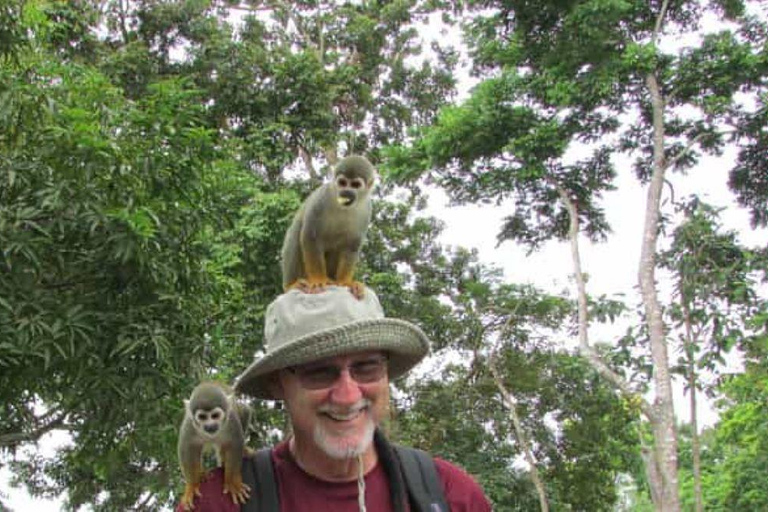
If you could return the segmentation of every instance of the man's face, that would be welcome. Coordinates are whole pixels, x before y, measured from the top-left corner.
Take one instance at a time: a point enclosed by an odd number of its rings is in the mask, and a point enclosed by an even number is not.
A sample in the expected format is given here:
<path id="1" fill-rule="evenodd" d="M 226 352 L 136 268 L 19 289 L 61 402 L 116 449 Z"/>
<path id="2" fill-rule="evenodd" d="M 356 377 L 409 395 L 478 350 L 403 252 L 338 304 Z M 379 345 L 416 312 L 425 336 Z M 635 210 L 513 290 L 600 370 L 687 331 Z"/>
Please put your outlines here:
<path id="1" fill-rule="evenodd" d="M 374 429 L 386 415 L 389 402 L 389 390 L 385 355 L 379 352 L 366 352 L 330 358 L 284 370 L 279 373 L 280 391 L 288 410 L 297 442 L 305 446 L 312 443 L 330 457 L 337 459 L 351 458 L 363 453 L 371 446 Z"/>

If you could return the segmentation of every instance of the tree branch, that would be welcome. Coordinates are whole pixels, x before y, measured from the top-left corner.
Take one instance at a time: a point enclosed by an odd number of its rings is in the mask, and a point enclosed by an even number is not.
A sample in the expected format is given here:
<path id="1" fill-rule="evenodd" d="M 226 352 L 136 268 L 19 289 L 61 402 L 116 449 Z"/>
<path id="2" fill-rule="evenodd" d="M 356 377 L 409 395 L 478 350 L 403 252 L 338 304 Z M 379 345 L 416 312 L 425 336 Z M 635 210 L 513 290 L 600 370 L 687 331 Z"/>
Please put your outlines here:
<path id="1" fill-rule="evenodd" d="M 676 155 L 671 159 L 665 163 L 665 170 L 672 168 L 676 163 L 692 150 L 694 146 L 698 143 L 700 139 L 709 134 L 705 132 L 701 132 L 695 136 L 681 152 Z"/>
<path id="2" fill-rule="evenodd" d="M 118 16 L 120 21 L 120 29 L 123 36 L 123 40 L 126 45 L 129 43 L 129 34 L 126 23 L 127 12 L 126 11 L 126 7 L 123 1 L 124 0 L 120 0 L 118 3 L 119 8 L 118 12 Z"/>
<path id="3" fill-rule="evenodd" d="M 319 21 L 320 26 L 319 27 L 319 32 L 318 51 L 321 65 L 325 65 L 325 39 L 324 28 L 322 18 Z"/>
<path id="4" fill-rule="evenodd" d="M 26 442 L 35 442 L 48 432 L 64 427 L 64 421 L 66 417 L 66 413 L 60 412 L 57 410 L 45 414 L 36 420 L 37 425 L 32 429 L 27 431 L 15 432 L 0 435 L 0 448 L 12 448 Z M 51 419 L 46 424 L 45 420 L 51 418 L 53 413 L 57 415 Z M 45 423 L 40 426 L 39 423 Z"/>
<path id="5" fill-rule="evenodd" d="M 656 45 L 658 38 L 668 6 L 670 0 L 664 0 L 660 11 L 655 24 L 653 33 L 651 41 L 654 46 Z"/>
<path id="6" fill-rule="evenodd" d="M 555 188 L 568 212 L 570 220 L 569 237 L 571 248 L 572 263 L 577 287 L 578 332 L 580 352 L 597 372 L 614 385 L 628 398 L 639 404 L 642 411 L 651 421 L 655 418 L 655 412 L 651 404 L 638 393 L 633 390 L 627 381 L 609 367 L 598 353 L 591 347 L 588 336 L 588 308 L 586 286 L 581 266 L 580 254 L 578 242 L 579 224 L 577 205 L 568 194 L 566 190 L 550 177 L 546 180 Z"/>
<path id="7" fill-rule="evenodd" d="M 258 7 L 247 5 L 238 4 L 234 5 L 227 6 L 227 9 L 237 10 L 252 13 L 265 12 L 269 11 L 273 9 L 273 7 L 268 5 L 262 7 Z"/>
<path id="8" fill-rule="evenodd" d="M 512 420 L 515 433 L 521 446 L 526 460 L 530 467 L 531 474 L 531 478 L 536 488 L 539 500 L 540 506 L 542 512 L 548 512 L 549 508 L 544 485 L 540 478 L 536 464 L 532 452 L 530 441 L 521 422 L 516 410 L 517 401 L 513 394 L 504 386 L 502 379 L 495 365 L 495 360 L 497 351 L 493 348 L 488 359 L 488 365 L 493 379 L 502 396 L 502 401 L 507 407 Z M 510 315 L 505 325 L 504 330 L 508 328 L 513 317 Z"/>
<path id="9" fill-rule="evenodd" d="M 303 161 L 306 168 L 309 173 L 312 180 L 319 181 L 322 179 L 318 172 L 315 169 L 312 157 L 309 153 L 303 146 L 299 144 L 298 149 L 299 154 Z"/>
<path id="10" fill-rule="evenodd" d="M 280 2 L 288 16 L 288 18 L 294 25 L 306 48 L 313 48 L 313 43 L 307 31 L 301 18 L 293 7 L 285 2 Z M 322 61 L 322 56 L 320 60 Z"/>
<path id="11" fill-rule="evenodd" d="M 338 156 L 336 148 L 331 147 L 323 151 L 327 161 L 330 166 L 333 167 L 337 164 L 338 160 Z"/>

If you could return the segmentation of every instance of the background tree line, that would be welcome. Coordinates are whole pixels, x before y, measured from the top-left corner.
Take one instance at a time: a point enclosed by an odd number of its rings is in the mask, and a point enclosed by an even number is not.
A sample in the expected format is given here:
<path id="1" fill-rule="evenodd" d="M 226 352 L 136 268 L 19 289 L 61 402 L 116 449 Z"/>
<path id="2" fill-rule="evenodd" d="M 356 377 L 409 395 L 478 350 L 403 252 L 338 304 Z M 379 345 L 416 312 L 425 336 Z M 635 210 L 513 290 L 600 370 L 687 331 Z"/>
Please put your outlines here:
<path id="1" fill-rule="evenodd" d="M 233 379 L 260 349 L 264 309 L 280 290 L 278 255 L 284 232 L 296 207 L 340 155 L 360 151 L 376 162 L 382 173 L 360 275 L 377 291 L 388 314 L 419 323 L 435 343 L 433 365 L 410 381 L 396 383 L 392 436 L 457 462 L 478 477 L 498 510 L 733 509 L 759 510 L 768 506 L 766 412 L 768 317 L 765 293 L 766 247 L 747 247 L 719 223 L 718 210 L 696 198 L 661 197 L 667 175 L 683 173 L 695 181 L 701 156 L 736 149 L 728 185 L 757 228 L 768 224 L 767 112 L 768 30 L 764 6 L 740 2 L 581 0 L 566 2 L 483 1 L 443 2 L 408 0 L 385 2 L 33 0 L 6 2 L 0 11 L 0 460 L 34 496 L 65 496 L 68 507 L 101 510 L 156 510 L 175 501 L 181 487 L 174 446 L 184 398 L 200 378 Z M 557 295 L 509 281 L 470 250 L 438 244 L 442 222 L 425 214 L 424 184 L 443 188 L 456 203 L 505 201 L 515 206 L 499 230 L 498 241 L 522 243 L 534 254 L 548 239 L 571 242 L 576 291 Z M 589 295 L 578 257 L 579 237 L 601 242 L 612 234 L 600 200 L 622 174 L 633 173 L 649 193 L 641 270 L 642 304 Z M 683 379 L 694 411 L 698 392 L 719 398 L 722 419 L 703 433 L 693 418 L 672 417 L 671 379 Z M 272 442 L 284 419 L 270 404 L 256 403 L 252 446 Z M 661 41 L 694 32 L 705 14 L 721 18 L 723 27 L 681 50 L 667 51 Z M 477 85 L 467 99 L 454 100 L 461 43 L 467 48 Z M 50 457 L 24 451 L 53 431 L 66 431 L 72 440 Z M 464 42 L 422 38 L 424 23 L 437 21 L 463 29 Z M 620 320 L 630 327 L 619 339 L 591 340 L 590 326 Z M 744 369 L 734 375 L 722 372 L 729 353 L 744 359 Z M 669 295 L 656 288 L 656 272 L 674 283 Z M 620 154 L 637 158 L 633 169 L 616 165 Z M 633 491 L 619 493 L 619 475 L 630 478 Z M 573 147 L 585 148 L 586 158 L 572 158 Z"/>

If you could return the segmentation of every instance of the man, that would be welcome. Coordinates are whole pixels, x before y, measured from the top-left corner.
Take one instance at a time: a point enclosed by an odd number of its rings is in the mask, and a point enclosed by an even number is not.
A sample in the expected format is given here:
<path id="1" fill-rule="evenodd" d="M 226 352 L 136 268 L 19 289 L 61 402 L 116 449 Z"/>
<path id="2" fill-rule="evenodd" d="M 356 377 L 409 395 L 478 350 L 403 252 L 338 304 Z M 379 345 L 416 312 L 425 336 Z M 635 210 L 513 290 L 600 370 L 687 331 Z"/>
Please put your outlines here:
<path id="1" fill-rule="evenodd" d="M 320 293 L 313 294 L 292 290 L 278 297 L 267 309 L 265 321 L 266 354 L 254 362 L 237 380 L 235 390 L 258 398 L 284 401 L 291 423 L 293 435 L 272 449 L 270 454 L 281 512 L 395 512 L 411 510 L 401 465 L 378 427 L 388 415 L 390 380 L 405 374 L 428 353 L 429 343 L 424 333 L 414 325 L 398 319 L 385 318 L 377 297 L 372 290 L 366 289 L 363 298 L 358 300 L 345 287 L 331 286 Z M 442 459 L 434 459 L 444 498 L 451 512 L 487 512 L 492 508 L 477 483 L 464 471 Z M 223 473 L 218 468 L 201 486 L 201 494 L 195 501 L 195 510 L 204 512 L 241 510 L 222 489 Z M 252 483 L 251 498 L 242 510 L 256 510 L 255 502 L 261 489 Z M 244 459 L 244 475 L 254 474 L 254 460 Z M 436 512 L 449 512 L 436 504 L 429 508 Z"/>

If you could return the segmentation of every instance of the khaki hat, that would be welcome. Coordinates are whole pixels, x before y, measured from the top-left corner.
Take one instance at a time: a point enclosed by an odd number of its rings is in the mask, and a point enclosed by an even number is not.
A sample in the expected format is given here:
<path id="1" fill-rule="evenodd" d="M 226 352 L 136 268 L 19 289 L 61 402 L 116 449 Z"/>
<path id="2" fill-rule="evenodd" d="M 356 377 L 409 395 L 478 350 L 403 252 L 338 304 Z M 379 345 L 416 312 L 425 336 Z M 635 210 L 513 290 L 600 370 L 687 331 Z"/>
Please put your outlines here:
<path id="1" fill-rule="evenodd" d="M 265 321 L 265 341 L 266 353 L 249 366 L 237 379 L 234 386 L 236 392 L 264 399 L 275 399 L 269 388 L 273 373 L 278 370 L 331 357 L 365 351 L 382 351 L 388 355 L 388 369 L 390 380 L 405 374 L 429 352 L 429 340 L 420 328 L 406 321 L 385 317 L 377 296 L 371 289 L 366 288 L 362 299 L 356 299 L 347 287 L 330 286 L 321 293 L 311 294 L 293 289 L 281 295 L 267 307 Z"/>

